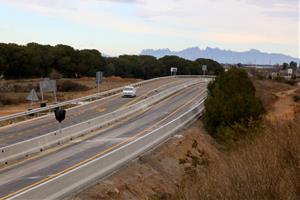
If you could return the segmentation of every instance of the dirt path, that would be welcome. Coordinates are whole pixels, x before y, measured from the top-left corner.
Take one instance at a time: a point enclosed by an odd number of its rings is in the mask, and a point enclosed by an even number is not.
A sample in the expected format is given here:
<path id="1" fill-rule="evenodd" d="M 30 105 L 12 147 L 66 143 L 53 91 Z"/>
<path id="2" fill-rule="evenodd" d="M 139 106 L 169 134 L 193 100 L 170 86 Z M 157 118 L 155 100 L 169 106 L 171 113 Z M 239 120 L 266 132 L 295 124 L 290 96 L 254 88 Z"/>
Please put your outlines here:
<path id="1" fill-rule="evenodd" d="M 272 106 L 272 108 L 268 113 L 266 117 L 268 120 L 273 121 L 281 121 L 283 122 L 294 119 L 295 113 L 295 109 L 297 105 L 297 104 L 294 100 L 294 95 L 296 95 L 297 88 L 296 88 L 285 91 L 283 91 L 275 93 L 275 96 L 278 98 Z"/>

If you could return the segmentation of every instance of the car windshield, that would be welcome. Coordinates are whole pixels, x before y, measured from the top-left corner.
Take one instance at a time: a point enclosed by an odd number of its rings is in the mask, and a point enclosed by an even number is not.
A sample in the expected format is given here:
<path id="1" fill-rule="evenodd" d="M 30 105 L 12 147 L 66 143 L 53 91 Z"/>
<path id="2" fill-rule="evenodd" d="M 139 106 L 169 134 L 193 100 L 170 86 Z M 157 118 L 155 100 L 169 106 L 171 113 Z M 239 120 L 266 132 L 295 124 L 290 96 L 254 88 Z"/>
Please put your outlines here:
<path id="1" fill-rule="evenodd" d="M 134 89 L 132 88 L 124 88 L 125 91 L 132 91 Z"/>

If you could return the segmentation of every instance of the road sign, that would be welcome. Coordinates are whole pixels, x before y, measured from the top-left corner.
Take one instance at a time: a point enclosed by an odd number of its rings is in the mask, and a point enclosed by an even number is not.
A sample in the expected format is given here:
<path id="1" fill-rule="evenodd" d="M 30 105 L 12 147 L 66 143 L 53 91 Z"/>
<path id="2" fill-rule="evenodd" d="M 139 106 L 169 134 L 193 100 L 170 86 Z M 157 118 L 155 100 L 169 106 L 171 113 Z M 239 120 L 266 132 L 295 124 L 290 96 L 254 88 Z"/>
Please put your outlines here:
<path id="1" fill-rule="evenodd" d="M 96 84 L 101 84 L 102 82 L 103 77 L 103 73 L 100 71 L 98 72 L 96 72 Z"/>
<path id="2" fill-rule="evenodd" d="M 66 110 L 60 109 L 62 108 L 59 108 L 55 109 L 55 116 L 56 120 L 60 123 L 65 119 L 66 114 Z"/>
<path id="3" fill-rule="evenodd" d="M 176 75 L 177 71 L 177 68 L 173 67 L 170 68 L 171 74 L 172 75 Z"/>
<path id="4" fill-rule="evenodd" d="M 293 70 L 294 69 L 291 68 L 287 69 L 287 72 L 288 76 L 292 76 L 293 72 Z"/>
<path id="5" fill-rule="evenodd" d="M 171 72 L 176 73 L 177 72 L 177 68 L 173 67 L 169 70 L 171 70 Z"/>
<path id="6" fill-rule="evenodd" d="M 35 89 L 32 89 L 28 96 L 27 95 L 26 100 L 34 102 L 34 101 L 38 101 L 39 100 L 36 92 Z"/>
<path id="7" fill-rule="evenodd" d="M 96 72 L 96 77 L 97 91 L 98 95 L 100 91 L 100 85 L 102 82 L 103 77 L 103 73 L 101 71 L 97 71 L 99 72 Z"/>
<path id="8" fill-rule="evenodd" d="M 48 92 L 52 92 L 54 93 L 54 97 L 55 103 L 57 103 L 56 90 L 57 92 L 56 81 L 56 80 L 45 79 L 45 80 L 39 82 L 40 89 L 42 100 L 43 102 L 44 100 L 44 93 Z"/>
<path id="9" fill-rule="evenodd" d="M 52 80 L 46 79 L 47 80 L 40 81 L 40 89 L 44 92 L 42 93 L 51 92 L 56 92 L 57 90 L 56 84 L 56 80 Z"/>
<path id="10" fill-rule="evenodd" d="M 204 76 L 205 74 L 205 73 L 207 70 L 207 66 L 206 65 L 202 65 L 202 69 Z"/>

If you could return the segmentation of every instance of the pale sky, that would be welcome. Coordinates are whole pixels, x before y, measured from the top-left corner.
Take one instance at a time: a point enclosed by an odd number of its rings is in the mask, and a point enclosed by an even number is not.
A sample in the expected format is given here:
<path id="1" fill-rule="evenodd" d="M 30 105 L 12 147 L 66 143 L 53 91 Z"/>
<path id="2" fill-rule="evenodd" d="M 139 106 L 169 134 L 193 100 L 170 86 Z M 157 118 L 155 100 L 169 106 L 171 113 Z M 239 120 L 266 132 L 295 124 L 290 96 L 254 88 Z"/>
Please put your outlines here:
<path id="1" fill-rule="evenodd" d="M 238 51 L 244 51 L 253 48 L 272 53 L 282 53 L 296 57 L 300 57 L 299 50 L 299 0 L 0 0 L 0 42 L 24 44 L 31 42 L 54 45 L 59 44 L 67 44 L 79 49 L 88 48 L 94 48 L 105 54 L 113 56 L 124 54 L 138 54 L 143 49 L 169 48 L 173 50 L 181 50 L 185 48 L 197 46 L 201 48 L 216 47 Z"/>

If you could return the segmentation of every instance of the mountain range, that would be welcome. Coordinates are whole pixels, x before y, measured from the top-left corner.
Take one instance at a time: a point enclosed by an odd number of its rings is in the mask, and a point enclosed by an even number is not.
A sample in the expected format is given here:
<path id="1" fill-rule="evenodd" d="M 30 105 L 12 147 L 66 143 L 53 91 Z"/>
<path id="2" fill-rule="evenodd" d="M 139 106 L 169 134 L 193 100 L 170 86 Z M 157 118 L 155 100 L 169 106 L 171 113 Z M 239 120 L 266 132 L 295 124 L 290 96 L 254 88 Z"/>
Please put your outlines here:
<path id="1" fill-rule="evenodd" d="M 240 52 L 207 47 L 206 49 L 201 49 L 198 47 L 192 47 L 194 48 L 189 48 L 179 51 L 172 51 L 168 48 L 164 49 L 156 49 L 158 50 L 148 49 L 142 50 L 140 54 L 143 55 L 150 55 L 159 58 L 163 57 L 167 55 L 173 55 L 181 57 L 190 60 L 195 60 L 199 58 L 207 58 L 215 60 L 221 63 L 228 64 L 235 64 L 239 63 L 246 64 L 268 65 L 281 64 L 285 62 L 290 63 L 288 62 L 294 61 L 299 63 L 300 59 L 292 57 L 287 55 L 275 53 L 267 53 L 254 49 L 248 51 Z"/>

